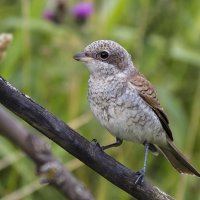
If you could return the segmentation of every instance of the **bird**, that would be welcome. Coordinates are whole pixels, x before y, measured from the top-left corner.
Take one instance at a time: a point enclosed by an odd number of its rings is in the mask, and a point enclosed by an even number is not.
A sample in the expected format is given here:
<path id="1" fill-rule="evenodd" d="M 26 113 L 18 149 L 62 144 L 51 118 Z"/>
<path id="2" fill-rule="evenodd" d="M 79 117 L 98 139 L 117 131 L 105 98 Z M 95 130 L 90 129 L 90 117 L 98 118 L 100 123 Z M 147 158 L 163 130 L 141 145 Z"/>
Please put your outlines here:
<path id="1" fill-rule="evenodd" d="M 137 172 L 137 178 L 135 183 L 142 183 L 146 172 L 147 159 L 149 150 L 155 154 L 161 153 L 168 159 L 171 164 L 178 172 L 192 175 L 200 177 L 200 173 L 194 168 L 180 151 L 174 144 L 172 132 L 169 126 L 169 120 L 157 97 L 156 91 L 153 86 L 135 66 L 129 53 L 119 44 L 111 40 L 97 40 L 86 46 L 82 52 L 75 54 L 73 58 L 78 61 L 83 62 L 89 70 L 88 91 L 88 99 L 91 110 L 96 118 L 100 123 L 104 127 L 116 138 L 116 142 L 105 146 L 101 146 L 102 151 L 112 147 L 119 147 L 123 142 L 123 140 L 131 141 L 135 143 L 143 144 L 145 151 L 143 168 Z"/>

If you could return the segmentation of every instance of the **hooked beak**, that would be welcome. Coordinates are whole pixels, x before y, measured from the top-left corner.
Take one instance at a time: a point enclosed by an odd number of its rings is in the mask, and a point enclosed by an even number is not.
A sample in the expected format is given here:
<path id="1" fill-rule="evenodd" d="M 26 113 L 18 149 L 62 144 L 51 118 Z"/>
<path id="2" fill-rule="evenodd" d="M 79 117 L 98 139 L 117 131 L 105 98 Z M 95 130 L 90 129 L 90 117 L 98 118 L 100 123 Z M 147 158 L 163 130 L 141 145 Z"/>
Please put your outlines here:
<path id="1" fill-rule="evenodd" d="M 92 60 L 92 58 L 87 56 L 86 56 L 84 52 L 82 52 L 75 54 L 73 57 L 75 60 L 87 63 Z"/>

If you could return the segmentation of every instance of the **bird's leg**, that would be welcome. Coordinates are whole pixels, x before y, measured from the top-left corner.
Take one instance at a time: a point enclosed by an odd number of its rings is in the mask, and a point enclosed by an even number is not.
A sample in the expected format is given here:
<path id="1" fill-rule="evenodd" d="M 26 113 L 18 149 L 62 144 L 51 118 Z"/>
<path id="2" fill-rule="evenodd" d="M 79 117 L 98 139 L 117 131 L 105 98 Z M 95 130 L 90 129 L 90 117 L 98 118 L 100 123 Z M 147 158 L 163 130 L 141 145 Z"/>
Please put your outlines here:
<path id="1" fill-rule="evenodd" d="M 105 150 L 113 147 L 117 147 L 121 145 L 123 142 L 123 140 L 118 138 L 116 138 L 116 142 L 105 146 L 100 146 L 100 144 L 96 141 L 98 140 L 94 139 L 91 141 L 96 143 L 96 145 L 97 145 L 104 151 Z"/>
<path id="2" fill-rule="evenodd" d="M 143 181 L 143 179 L 145 175 L 146 171 L 146 166 L 148 154 L 149 146 L 149 144 L 145 142 L 144 147 L 145 145 L 145 151 L 144 164 L 143 169 L 135 173 L 138 175 L 138 176 L 135 182 L 135 184 L 139 183 L 140 185 Z"/>
<path id="3" fill-rule="evenodd" d="M 108 145 L 104 146 L 101 147 L 103 151 L 104 150 L 109 149 L 109 148 L 116 147 L 120 146 L 123 142 L 123 140 L 119 138 L 116 138 L 116 142 Z"/>

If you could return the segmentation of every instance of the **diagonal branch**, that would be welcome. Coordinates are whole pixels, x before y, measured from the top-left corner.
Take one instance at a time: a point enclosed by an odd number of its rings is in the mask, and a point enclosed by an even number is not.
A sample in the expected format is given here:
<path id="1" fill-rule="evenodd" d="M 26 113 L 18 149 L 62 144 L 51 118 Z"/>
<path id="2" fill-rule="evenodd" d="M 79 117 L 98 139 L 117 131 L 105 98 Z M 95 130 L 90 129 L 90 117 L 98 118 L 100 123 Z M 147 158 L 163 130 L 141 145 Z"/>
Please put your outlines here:
<path id="1" fill-rule="evenodd" d="M 145 180 L 142 185 L 136 185 L 135 182 L 137 178 L 136 174 L 124 166 L 102 151 L 98 146 L 91 143 L 84 138 L 72 129 L 62 121 L 58 118 L 36 103 L 28 96 L 24 95 L 2 78 L 0 78 L 0 102 L 10 110 L 20 117 L 32 126 L 38 130 L 71 154 L 83 162 L 88 166 L 108 180 L 112 183 L 136 198 L 140 200 L 170 200 L 174 199 L 161 191 L 156 187 L 152 185 Z"/>
<path id="2" fill-rule="evenodd" d="M 37 137 L 37 136 L 32 134 L 15 119 L 8 114 L 1 106 L 0 109 L 0 132 L 12 142 L 24 151 L 36 164 L 38 173 L 42 175 L 43 179 L 42 180 L 58 189 L 64 196 L 72 200 L 95 200 L 92 196 L 81 183 L 77 180 L 75 178 L 70 172 L 66 170 L 63 166 L 52 154 L 49 147 L 42 139 Z M 14 197 L 16 198 L 16 193 Z"/>

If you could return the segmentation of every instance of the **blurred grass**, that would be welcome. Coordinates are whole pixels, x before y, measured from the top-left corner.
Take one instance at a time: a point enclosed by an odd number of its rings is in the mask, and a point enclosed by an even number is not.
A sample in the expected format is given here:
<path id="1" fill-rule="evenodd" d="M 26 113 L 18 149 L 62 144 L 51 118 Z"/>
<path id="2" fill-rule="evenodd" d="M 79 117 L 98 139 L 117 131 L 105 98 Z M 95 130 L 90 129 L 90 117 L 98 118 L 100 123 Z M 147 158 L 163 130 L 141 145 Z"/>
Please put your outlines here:
<path id="1" fill-rule="evenodd" d="M 200 170 L 200 107 L 199 103 L 200 71 L 200 1 L 196 0 L 188 1 L 181 0 L 177 1 L 167 0 L 156 1 L 142 0 L 109 0 L 93 1 L 95 8 L 95 13 L 82 27 L 70 18 L 64 24 L 58 25 L 44 20 L 42 16 L 47 2 L 38 0 L 32 1 L 23 0 L 19 1 L 3 0 L 0 3 L 0 32 L 13 32 L 14 39 L 7 53 L 7 57 L 0 63 L 0 74 L 21 90 L 62 119 L 67 122 L 73 121 L 72 125 L 85 137 L 89 140 L 96 138 L 104 145 L 115 140 L 97 123 L 95 119 L 88 114 L 89 108 L 87 101 L 87 86 L 88 72 L 82 64 L 75 62 L 72 58 L 73 54 L 83 49 L 86 44 L 98 39 L 112 39 L 123 45 L 132 55 L 135 64 L 155 86 L 160 100 L 168 115 L 176 144 L 190 159 L 195 166 Z M 26 157 L 21 155 L 17 148 L 1 137 L 0 142 L 0 162 L 3 167 L 0 170 L 0 197 L 4 197 L 27 186 L 29 190 L 35 182 L 34 166 Z M 179 200 L 200 199 L 199 187 L 200 182 L 196 177 L 184 176 L 179 175 L 162 156 L 155 157 L 150 155 L 149 158 L 146 178 L 163 190 Z M 81 165 L 77 167 L 74 173 L 92 192 L 97 199 L 119 199 L 128 200 L 133 198 L 114 186 L 85 166 Z M 129 142 L 126 142 L 119 148 L 109 150 L 108 153 L 133 170 L 139 170 L 143 163 L 143 147 Z M 49 187 L 39 187 L 25 195 L 21 198 L 25 200 L 38 199 L 64 199 L 58 192 Z M 64 162 L 71 162 L 77 160 L 51 142 L 54 154 Z M 76 1 L 71 0 L 68 4 L 73 5 Z M 8 161 L 7 157 L 12 159 Z"/>

